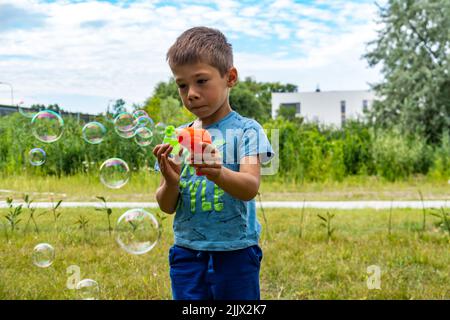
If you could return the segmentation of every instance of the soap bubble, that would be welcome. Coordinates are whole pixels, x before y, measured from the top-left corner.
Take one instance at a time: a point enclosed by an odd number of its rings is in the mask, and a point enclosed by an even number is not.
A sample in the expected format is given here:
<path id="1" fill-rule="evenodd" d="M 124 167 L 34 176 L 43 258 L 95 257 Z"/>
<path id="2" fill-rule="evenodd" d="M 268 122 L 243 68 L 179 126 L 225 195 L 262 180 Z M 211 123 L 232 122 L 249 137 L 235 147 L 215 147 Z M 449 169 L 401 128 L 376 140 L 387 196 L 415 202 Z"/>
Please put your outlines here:
<path id="1" fill-rule="evenodd" d="M 118 189 L 124 186 L 128 181 L 130 177 L 130 173 L 129 168 L 127 164 L 124 160 L 117 158 L 112 158 L 107 160 L 101 165 L 100 170 L 100 179 L 103 184 L 108 187 L 114 189 Z"/>
<path id="2" fill-rule="evenodd" d="M 114 121 L 114 125 L 116 129 L 123 132 L 127 132 L 132 130 L 136 127 L 136 123 L 135 119 L 133 115 L 127 112 L 123 112 L 116 116 L 116 117 Z"/>
<path id="3" fill-rule="evenodd" d="M 157 219 L 150 213 L 140 208 L 135 208 L 127 211 L 119 217 L 115 230 L 116 240 L 120 247 L 129 253 L 137 255 L 146 253 L 153 249 L 160 237 L 160 231 Z"/>
<path id="4" fill-rule="evenodd" d="M 99 286 L 97 282 L 91 279 L 84 279 L 80 281 L 79 281 L 76 287 L 79 297 L 84 300 L 96 300 L 100 291 Z"/>
<path id="5" fill-rule="evenodd" d="M 115 127 L 115 132 L 121 137 L 125 139 L 129 139 L 134 137 L 135 135 L 135 130 L 125 131 L 124 132 L 119 130 L 116 128 Z"/>
<path id="6" fill-rule="evenodd" d="M 149 128 L 145 127 L 141 127 L 143 128 L 138 128 L 135 132 L 135 140 L 137 144 L 143 147 L 150 145 L 153 139 L 153 135 L 152 131 Z"/>
<path id="7" fill-rule="evenodd" d="M 126 111 L 122 111 L 117 113 L 115 113 L 105 112 L 105 115 L 104 116 L 107 121 L 113 124 L 115 119 L 121 112 L 125 112 Z"/>
<path id="8" fill-rule="evenodd" d="M 32 166 L 39 166 L 45 163 L 46 159 L 46 155 L 45 151 L 40 148 L 35 148 L 29 151 L 29 160 Z"/>
<path id="9" fill-rule="evenodd" d="M 20 114 L 28 118 L 33 118 L 40 110 L 40 108 L 36 106 L 32 107 L 27 104 L 22 100 L 19 100 L 21 101 L 17 104 L 17 108 Z"/>
<path id="10" fill-rule="evenodd" d="M 52 264 L 55 257 L 55 253 L 54 249 L 50 244 L 46 243 L 43 243 L 36 245 L 33 251 L 32 258 L 34 264 L 39 267 L 44 268 L 48 267 Z"/>
<path id="11" fill-rule="evenodd" d="M 134 110 L 133 116 L 137 119 L 142 116 L 148 117 L 148 115 L 146 111 L 144 110 L 136 110 L 135 112 Z"/>
<path id="12" fill-rule="evenodd" d="M 102 142 L 104 137 L 106 133 L 106 129 L 101 123 L 97 122 L 93 121 L 95 122 L 90 122 L 85 125 L 82 130 L 82 135 L 84 140 L 89 143 L 92 144 L 98 144 Z"/>
<path id="13" fill-rule="evenodd" d="M 105 115 L 105 119 L 109 122 L 113 124 L 116 117 L 121 113 L 126 112 L 126 108 L 124 106 L 125 102 L 123 100 L 119 99 L 113 100 L 115 99 L 111 99 L 108 101 L 108 105 L 104 115 Z"/>
<path id="14" fill-rule="evenodd" d="M 34 136 L 39 140 L 46 143 L 50 143 L 56 141 L 62 136 L 64 128 L 64 122 L 60 115 L 54 111 L 48 110 L 44 110 L 37 113 L 33 118 L 31 122 L 32 130 Z"/>
<path id="15" fill-rule="evenodd" d="M 150 129 L 153 129 L 154 127 L 154 123 L 152 119 L 150 117 L 146 116 L 141 116 L 136 119 L 136 123 L 138 128 L 142 127 L 146 127 Z"/>
<path id="16" fill-rule="evenodd" d="M 165 130 L 167 126 L 163 123 L 159 122 L 155 125 L 155 133 L 159 135 L 163 135 L 165 134 Z"/>

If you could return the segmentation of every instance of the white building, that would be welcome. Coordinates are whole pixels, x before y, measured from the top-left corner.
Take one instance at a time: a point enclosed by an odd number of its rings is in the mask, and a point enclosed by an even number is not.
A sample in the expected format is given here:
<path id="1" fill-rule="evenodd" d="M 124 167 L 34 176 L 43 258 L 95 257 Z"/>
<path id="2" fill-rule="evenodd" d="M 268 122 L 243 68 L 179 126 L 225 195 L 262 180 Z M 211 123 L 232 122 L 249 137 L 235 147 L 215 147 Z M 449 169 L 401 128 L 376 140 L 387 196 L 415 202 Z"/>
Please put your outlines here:
<path id="1" fill-rule="evenodd" d="M 279 93 L 272 93 L 272 118 L 276 118 L 280 108 L 296 108 L 296 116 L 302 117 L 307 121 L 312 121 L 332 125 L 339 127 L 344 123 L 346 119 L 352 118 L 356 118 L 363 115 L 364 110 L 371 107 L 375 98 L 375 92 L 368 90 L 346 91 L 321 91 L 317 90 L 313 92 Z"/>

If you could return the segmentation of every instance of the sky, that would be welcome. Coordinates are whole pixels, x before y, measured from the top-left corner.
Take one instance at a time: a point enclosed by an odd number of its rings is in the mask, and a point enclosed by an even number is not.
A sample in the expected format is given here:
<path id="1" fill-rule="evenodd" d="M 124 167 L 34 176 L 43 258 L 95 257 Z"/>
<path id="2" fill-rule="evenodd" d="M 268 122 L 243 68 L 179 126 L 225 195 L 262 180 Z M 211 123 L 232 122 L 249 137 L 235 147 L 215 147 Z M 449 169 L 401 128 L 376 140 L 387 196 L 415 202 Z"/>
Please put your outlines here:
<path id="1" fill-rule="evenodd" d="M 109 1 L 41 0 L 0 0 L 0 85 L 0 103 L 11 104 L 11 85 L 15 103 L 23 101 L 24 105 L 57 103 L 66 111 L 96 113 L 103 112 L 110 101 L 122 98 L 128 105 L 141 104 L 151 95 L 157 83 L 170 80 L 171 72 L 165 58 L 168 49 L 182 32 L 194 26 L 207 26 L 221 30 L 233 47 L 235 65 L 241 78 L 250 77 L 259 82 L 291 83 L 297 85 L 300 92 L 314 91 L 319 84 L 321 91 L 370 89 L 370 84 L 381 81 L 380 68 L 370 68 L 362 56 L 367 50 L 367 43 L 375 39 L 381 26 L 377 23 L 377 7 L 373 0 L 315 0 L 235 1 L 231 0 L 199 1 L 114 0 Z M 380 5 L 386 1 L 377 1 Z"/>

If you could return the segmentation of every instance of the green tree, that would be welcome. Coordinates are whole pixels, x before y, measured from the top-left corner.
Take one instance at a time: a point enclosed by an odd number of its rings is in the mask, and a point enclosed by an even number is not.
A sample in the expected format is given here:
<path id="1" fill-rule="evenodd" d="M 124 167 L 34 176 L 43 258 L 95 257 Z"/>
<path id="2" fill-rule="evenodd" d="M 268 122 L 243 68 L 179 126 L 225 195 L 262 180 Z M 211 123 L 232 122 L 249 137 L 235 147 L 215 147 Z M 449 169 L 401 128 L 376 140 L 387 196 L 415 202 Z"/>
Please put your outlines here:
<path id="1" fill-rule="evenodd" d="M 179 96 L 178 87 L 173 77 L 170 77 L 168 82 L 161 82 L 157 83 L 156 87 L 155 87 L 153 96 L 162 99 L 169 97 L 179 100 L 180 104 L 182 104 L 181 99 Z"/>
<path id="2" fill-rule="evenodd" d="M 258 82 L 254 79 L 250 77 L 246 77 L 244 80 L 239 82 L 232 90 L 230 96 L 230 103 L 233 108 L 240 113 L 245 116 L 253 117 L 260 122 L 267 122 L 271 117 L 271 111 L 272 103 L 271 105 L 272 92 L 298 92 L 298 86 L 291 84 L 282 84 L 278 82 L 271 83 L 269 82 Z M 259 106 L 254 105 L 250 107 L 243 104 L 248 102 L 252 103 L 248 97 L 246 97 L 249 93 L 253 95 L 255 99 L 259 102 Z M 239 91 L 240 89 L 246 90 L 244 93 Z M 252 110 L 251 107 L 256 108 L 256 110 Z M 232 91 L 237 91 L 237 93 Z"/>
<path id="3" fill-rule="evenodd" d="M 231 90 L 230 97 L 230 104 L 234 110 L 241 114 L 241 115 L 259 120 L 263 112 L 263 108 L 260 102 L 255 95 L 245 85 L 241 83 L 237 83 L 235 87 Z"/>
<path id="4" fill-rule="evenodd" d="M 240 81 L 232 89 L 230 93 L 230 103 L 232 108 L 244 116 L 250 117 L 255 119 L 262 123 L 268 121 L 271 117 L 271 92 L 297 92 L 297 86 L 292 84 L 268 83 L 257 82 L 250 77 L 246 77 L 244 81 Z M 152 95 L 146 101 L 143 107 L 155 122 L 162 122 L 167 121 L 167 115 L 176 110 L 171 107 L 175 100 L 178 101 L 179 106 L 183 105 L 178 91 L 178 87 L 173 77 L 166 82 L 159 82 L 156 86 Z M 161 103 L 166 98 L 170 98 L 174 100 L 168 100 L 164 103 L 169 103 L 169 110 L 163 110 Z M 180 108 L 185 112 L 185 108 Z M 183 115 L 183 119 L 187 115 Z"/>
<path id="5" fill-rule="evenodd" d="M 177 126 L 186 123 L 195 119 L 195 116 L 192 114 L 185 108 L 180 104 L 179 100 L 170 96 L 160 100 L 160 118 L 163 123 L 167 124 L 171 124 Z"/>
<path id="6" fill-rule="evenodd" d="M 177 114 L 175 113 L 185 108 L 180 108 L 183 104 L 178 91 L 178 87 L 173 77 L 170 77 L 168 82 L 158 82 L 154 90 L 152 95 L 145 101 L 143 109 L 145 110 L 154 121 L 155 123 L 159 122 L 175 124 L 170 118 L 170 115 Z M 184 117 L 187 111 L 181 111 Z M 176 104 L 178 108 L 174 108 Z M 179 120 L 175 119 L 173 120 L 177 121 Z"/>
<path id="7" fill-rule="evenodd" d="M 155 96 L 151 96 L 145 101 L 143 109 L 147 112 L 148 115 L 152 118 L 155 123 L 161 122 L 161 117 L 160 113 L 161 109 L 161 100 L 160 98 Z"/>
<path id="8" fill-rule="evenodd" d="M 112 109 L 114 114 L 118 114 L 122 112 L 125 112 L 126 110 L 125 106 L 126 102 L 122 99 L 117 99 L 112 107 Z"/>
<path id="9" fill-rule="evenodd" d="M 446 129 L 450 127 L 450 79 L 449 74 L 450 62 L 450 2 L 446 0 L 389 0 L 385 7 L 379 6 L 380 21 L 383 27 L 378 32 L 378 38 L 369 43 L 369 51 L 365 56 L 368 60 L 370 66 L 381 65 L 384 78 L 383 82 L 373 85 L 374 89 L 380 98 L 375 104 L 369 115 L 372 122 L 378 127 L 388 127 L 399 126 L 402 131 L 408 133 L 419 133 L 426 137 L 427 141 L 433 143 L 438 143 Z"/>
<path id="10" fill-rule="evenodd" d="M 295 120 L 296 114 L 296 109 L 295 105 L 289 105 L 287 106 L 281 106 L 278 112 L 277 116 L 291 121 Z"/>
<path id="11" fill-rule="evenodd" d="M 54 112 L 61 113 L 63 111 L 58 104 L 52 104 L 50 105 L 45 109 L 49 110 L 56 111 Z"/>

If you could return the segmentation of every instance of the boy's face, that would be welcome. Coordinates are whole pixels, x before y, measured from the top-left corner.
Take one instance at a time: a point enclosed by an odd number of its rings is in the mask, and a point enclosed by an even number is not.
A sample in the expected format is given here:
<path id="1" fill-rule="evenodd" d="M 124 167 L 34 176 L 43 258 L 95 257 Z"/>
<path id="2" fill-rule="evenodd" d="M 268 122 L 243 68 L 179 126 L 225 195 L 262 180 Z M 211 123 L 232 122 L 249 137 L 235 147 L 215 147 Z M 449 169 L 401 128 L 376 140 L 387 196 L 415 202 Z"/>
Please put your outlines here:
<path id="1" fill-rule="evenodd" d="M 178 66 L 172 69 L 184 106 L 192 113 L 200 119 L 206 119 L 217 112 L 220 108 L 225 108 L 229 106 L 228 97 L 229 90 L 235 83 L 237 79 L 237 70 L 233 67 L 221 78 L 220 73 L 215 67 L 205 63 L 198 62 L 200 63 L 189 64 Z"/>

